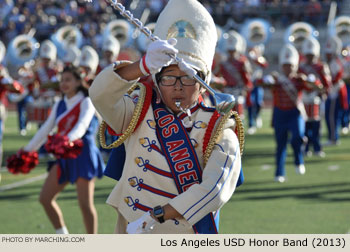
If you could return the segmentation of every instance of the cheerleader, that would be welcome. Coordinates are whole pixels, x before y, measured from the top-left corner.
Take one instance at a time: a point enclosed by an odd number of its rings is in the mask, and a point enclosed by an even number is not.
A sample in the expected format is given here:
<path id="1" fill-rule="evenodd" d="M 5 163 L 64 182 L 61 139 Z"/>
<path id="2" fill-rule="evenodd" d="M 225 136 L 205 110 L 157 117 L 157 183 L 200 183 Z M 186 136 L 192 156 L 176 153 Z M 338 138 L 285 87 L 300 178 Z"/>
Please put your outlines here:
<path id="1" fill-rule="evenodd" d="M 68 137 L 69 141 L 72 142 L 78 139 L 82 139 L 83 145 L 81 153 L 75 158 L 59 158 L 56 163 L 50 171 L 40 193 L 40 202 L 43 206 L 47 214 L 57 233 L 64 234 L 68 233 L 61 210 L 56 201 L 58 195 L 68 183 L 75 183 L 78 197 L 79 205 L 81 209 L 87 234 L 88 233 L 97 233 L 97 214 L 94 205 L 94 197 L 95 177 L 101 178 L 103 174 L 104 164 L 95 142 L 95 135 L 98 125 L 98 121 L 95 115 L 95 109 L 87 95 L 87 90 L 83 88 L 81 75 L 77 68 L 73 66 L 68 66 L 63 69 L 59 86 L 64 97 L 58 101 L 53 105 L 52 111 L 48 118 L 36 134 L 29 143 L 23 150 L 29 152 L 38 150 L 42 144 L 47 141 L 50 132 L 56 127 L 59 135 Z"/>

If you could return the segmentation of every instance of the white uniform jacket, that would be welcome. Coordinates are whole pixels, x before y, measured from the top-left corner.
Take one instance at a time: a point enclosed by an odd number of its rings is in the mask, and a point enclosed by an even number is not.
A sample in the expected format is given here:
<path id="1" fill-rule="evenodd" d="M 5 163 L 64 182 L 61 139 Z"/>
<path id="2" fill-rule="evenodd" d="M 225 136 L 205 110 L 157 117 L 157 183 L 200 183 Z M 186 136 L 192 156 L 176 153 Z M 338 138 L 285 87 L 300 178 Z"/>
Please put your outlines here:
<path id="1" fill-rule="evenodd" d="M 222 136 L 215 146 L 207 164 L 203 168 L 203 140 L 210 118 L 214 112 L 199 108 L 191 115 L 194 122 L 192 130 L 188 133 L 197 155 L 202 169 L 202 183 L 191 186 L 187 191 L 179 194 L 173 178 L 169 177 L 170 169 L 163 154 L 156 149 L 160 147 L 156 134 L 152 105 L 150 105 L 145 117 L 139 126 L 125 142 L 126 158 L 122 176 L 107 199 L 107 203 L 115 207 L 124 217 L 129 222 L 135 221 L 145 213 L 145 209 L 168 203 L 178 211 L 184 218 L 180 220 L 168 220 L 162 224 L 157 223 L 154 229 L 154 233 L 193 233 L 192 226 L 210 212 L 216 213 L 231 197 L 235 189 L 241 168 L 241 159 L 239 143 L 234 131 L 235 123 L 234 119 L 229 119 L 224 128 Z M 113 67 L 109 66 L 96 77 L 89 91 L 93 104 L 106 122 L 117 133 L 122 133 L 127 127 L 133 114 L 135 106 L 135 91 L 130 95 L 124 95 L 127 91 L 137 80 L 128 82 L 124 80 L 113 71 Z M 126 61 L 120 64 L 128 64 Z"/>

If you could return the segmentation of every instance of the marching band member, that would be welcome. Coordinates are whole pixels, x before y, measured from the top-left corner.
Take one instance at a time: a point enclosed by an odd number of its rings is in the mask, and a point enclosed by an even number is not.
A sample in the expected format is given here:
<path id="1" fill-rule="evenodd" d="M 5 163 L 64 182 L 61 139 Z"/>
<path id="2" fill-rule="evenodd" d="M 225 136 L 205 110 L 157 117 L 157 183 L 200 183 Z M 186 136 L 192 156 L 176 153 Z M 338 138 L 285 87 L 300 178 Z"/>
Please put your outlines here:
<path id="1" fill-rule="evenodd" d="M 305 153 L 309 153 L 309 145 L 313 144 L 314 154 L 321 157 L 325 156 L 320 143 L 320 138 L 321 116 L 320 111 L 321 109 L 322 95 L 320 91 L 311 90 L 309 91 L 304 91 L 303 96 L 303 100 L 307 114 L 306 126 L 305 130 L 305 134 L 308 139 L 305 148 Z M 313 76 L 316 80 L 321 82 L 326 93 L 328 93 L 331 87 L 331 79 L 330 72 L 328 66 L 320 61 L 320 45 L 316 38 L 311 37 L 307 37 L 304 41 L 302 45 L 302 52 L 305 57 L 305 61 L 300 65 L 299 70 L 300 72 L 305 74 L 308 76 Z"/>
<path id="2" fill-rule="evenodd" d="M 244 99 L 246 102 L 246 104 L 250 105 L 250 92 L 253 88 L 253 84 L 251 80 L 251 67 L 249 62 L 246 56 L 244 56 L 244 39 L 241 35 L 234 31 L 228 32 L 228 36 L 226 44 L 226 49 L 228 56 L 227 60 L 223 61 L 220 65 L 220 69 L 218 73 L 213 73 L 217 76 L 222 76 L 226 81 L 226 86 L 223 91 L 234 95 L 237 100 L 236 110 L 242 118 L 244 115 Z"/>
<path id="3" fill-rule="evenodd" d="M 235 189 L 241 170 L 241 155 L 239 142 L 234 130 L 238 130 L 242 140 L 243 129 L 238 116 L 229 120 L 234 111 L 221 116 L 214 108 L 204 106 L 200 99 L 202 88 L 192 77 L 195 71 L 205 80 L 209 81 L 216 42 L 216 29 L 213 19 L 204 7 L 197 0 L 170 0 L 158 18 L 154 34 L 161 39 L 151 43 L 142 59 L 133 63 L 124 61 L 118 62 L 102 71 L 95 79 L 89 91 L 90 96 L 95 106 L 112 130 L 121 137 L 112 145 L 115 147 L 124 142 L 126 153 L 125 162 L 120 179 L 108 198 L 107 203 L 117 209 L 119 217 L 116 229 L 116 233 L 217 233 L 217 227 L 214 222 L 217 218 L 219 210 L 231 197 Z M 150 73 L 153 77 L 155 90 L 151 86 L 138 83 L 139 78 Z M 171 60 L 170 54 L 176 54 L 184 60 L 179 65 Z M 214 140 L 215 136 L 220 134 L 221 138 Z M 197 70 L 189 69 L 188 63 Z M 219 120 L 224 128 L 218 127 Z M 120 169 L 118 162 L 114 169 Z"/>
<path id="4" fill-rule="evenodd" d="M 77 46 L 73 45 L 69 45 L 67 48 L 67 49 L 62 61 L 63 61 L 64 66 L 72 65 L 76 67 L 78 67 L 78 66 L 80 62 L 80 58 L 81 52 L 79 48 Z"/>
<path id="5" fill-rule="evenodd" d="M 341 40 L 337 37 L 329 37 L 326 42 L 325 53 L 326 61 L 330 69 L 332 80 L 332 86 L 331 88 L 325 104 L 325 115 L 326 123 L 328 131 L 328 139 L 329 143 L 337 143 L 339 139 L 339 132 L 341 124 L 341 117 L 344 110 L 348 109 L 347 89 L 343 79 L 344 68 L 341 60 L 339 56 L 341 52 L 342 44 Z"/>
<path id="6" fill-rule="evenodd" d="M 295 169 L 298 174 L 305 174 L 305 168 L 302 150 L 305 126 L 305 122 L 303 118 L 305 115 L 305 111 L 301 99 L 302 91 L 311 89 L 307 81 L 305 75 L 297 73 L 299 62 L 299 55 L 295 47 L 290 44 L 286 44 L 281 50 L 279 56 L 279 64 L 281 68 L 281 73 L 265 76 L 261 82 L 265 84 L 266 87 L 272 88 L 273 100 L 274 105 L 273 112 L 273 125 L 275 133 L 275 139 L 277 144 L 276 157 L 276 164 L 275 181 L 283 183 L 286 179 L 285 164 L 287 152 L 288 133 L 289 131 L 292 135 L 290 142 L 294 152 L 294 159 Z"/>
<path id="7" fill-rule="evenodd" d="M 79 65 L 79 67 L 81 67 L 84 74 L 84 80 L 87 85 L 90 86 L 93 81 L 94 80 L 97 69 L 99 62 L 99 58 L 97 52 L 90 46 L 84 46 L 81 51 L 81 55 Z"/>
<path id="8" fill-rule="evenodd" d="M 4 130 L 4 123 L 6 115 L 6 108 L 7 102 L 6 95 L 8 92 L 19 93 L 23 93 L 24 90 L 21 84 L 10 77 L 6 68 L 1 63 L 4 57 L 6 49 L 3 43 L 0 40 L 0 169 L 1 171 L 2 163 L 2 157 L 3 153 L 2 142 Z M 1 181 L 1 172 L 0 174 L 0 183 Z"/>
<path id="9" fill-rule="evenodd" d="M 343 79 L 346 85 L 348 97 L 348 102 L 347 100 L 348 105 L 348 109 L 346 110 L 344 110 L 344 112 L 342 116 L 342 130 L 343 134 L 348 134 L 350 129 L 350 45 L 348 45 L 343 49 L 342 54 L 343 58 L 342 58 L 344 69 Z"/>
<path id="10" fill-rule="evenodd" d="M 254 87 L 250 94 L 250 99 L 251 103 L 247 103 L 248 111 L 248 120 L 249 128 L 247 132 L 251 134 L 256 132 L 256 128 L 262 128 L 262 120 L 260 116 L 260 111 L 263 104 L 264 92 L 263 88 L 258 85 L 256 85 L 256 81 L 262 78 L 264 69 L 268 68 L 268 63 L 263 55 L 264 53 L 264 44 L 259 44 L 250 49 L 248 53 L 248 57 L 251 63 L 252 69 L 252 77 L 251 77 Z"/>
<path id="11" fill-rule="evenodd" d="M 46 40 L 41 43 L 39 54 L 40 66 L 36 69 L 35 74 L 35 80 L 40 90 L 40 94 L 49 97 L 55 96 L 55 92 L 58 91 L 58 81 L 57 77 L 58 73 L 58 70 L 56 66 L 57 53 L 57 49 L 55 45 L 50 40 Z M 35 94 L 36 98 L 40 95 L 39 94 Z"/>
<path id="12" fill-rule="evenodd" d="M 82 212 L 87 233 L 97 233 L 97 214 L 94 205 L 94 193 L 95 177 L 102 178 L 104 167 L 104 163 L 95 142 L 95 136 L 98 125 L 97 119 L 94 115 L 95 111 L 90 99 L 87 95 L 87 91 L 82 85 L 82 80 L 80 71 L 74 66 L 69 66 L 64 68 L 59 86 L 64 97 L 55 103 L 48 118 L 28 144 L 22 149 L 27 152 L 32 152 L 38 150 L 40 146 L 46 142 L 51 131 L 57 126 L 59 135 L 68 137 L 69 141 L 72 142 L 77 139 L 82 139 L 83 145 L 81 153 L 75 158 L 59 158 L 54 166 L 49 170 L 49 174 L 45 181 L 40 194 L 40 202 L 43 206 L 47 214 L 57 233 L 68 233 L 61 210 L 56 201 L 57 196 L 65 187 L 69 183 L 75 183 L 80 207 Z"/>
<path id="13" fill-rule="evenodd" d="M 110 35 L 103 41 L 102 48 L 102 53 L 103 57 L 100 61 L 97 71 L 96 75 L 97 74 L 102 70 L 108 66 L 112 64 L 116 61 L 119 54 L 120 48 L 120 44 L 119 42 L 114 36 Z"/>

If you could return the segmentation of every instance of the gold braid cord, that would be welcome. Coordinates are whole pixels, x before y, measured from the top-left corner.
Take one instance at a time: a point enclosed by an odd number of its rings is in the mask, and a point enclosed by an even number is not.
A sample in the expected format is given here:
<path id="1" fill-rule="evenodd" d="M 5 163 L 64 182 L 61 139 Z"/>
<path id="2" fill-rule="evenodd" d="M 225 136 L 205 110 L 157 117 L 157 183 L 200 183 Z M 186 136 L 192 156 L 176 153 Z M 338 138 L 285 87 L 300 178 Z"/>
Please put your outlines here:
<path id="1" fill-rule="evenodd" d="M 242 121 L 237 112 L 231 110 L 231 111 L 223 116 L 220 121 L 215 131 L 215 134 L 212 134 L 209 141 L 208 145 L 204 154 L 204 166 L 206 165 L 213 150 L 214 146 L 218 141 L 224 129 L 224 126 L 228 119 L 234 116 L 235 122 L 236 120 L 237 135 L 240 147 L 240 152 L 242 157 L 243 153 L 244 145 L 245 138 L 244 137 L 244 129 Z"/>
<path id="2" fill-rule="evenodd" d="M 107 127 L 107 124 L 104 120 L 101 124 L 99 130 L 99 138 L 101 146 L 106 149 L 110 149 L 115 148 L 121 145 L 134 131 L 142 111 L 143 106 L 145 99 L 146 91 L 146 87 L 140 83 L 135 83 L 137 84 L 132 85 L 130 89 L 126 92 L 130 95 L 138 86 L 140 88 L 140 92 L 138 100 L 135 106 L 134 112 L 130 122 L 127 128 L 118 139 L 111 144 L 110 145 L 106 145 L 106 143 L 105 134 L 104 134 Z"/>

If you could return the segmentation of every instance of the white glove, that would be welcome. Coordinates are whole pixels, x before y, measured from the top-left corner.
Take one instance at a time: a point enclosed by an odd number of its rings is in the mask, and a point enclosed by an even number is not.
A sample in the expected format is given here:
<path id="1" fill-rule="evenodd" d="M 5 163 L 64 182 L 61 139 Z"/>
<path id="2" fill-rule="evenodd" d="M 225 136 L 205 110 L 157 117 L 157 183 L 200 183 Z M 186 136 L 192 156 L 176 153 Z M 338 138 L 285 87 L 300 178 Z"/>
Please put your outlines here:
<path id="1" fill-rule="evenodd" d="M 307 77 L 307 81 L 311 83 L 317 82 L 316 81 L 316 76 L 313 74 L 309 74 Z"/>
<path id="2" fill-rule="evenodd" d="M 272 75 L 267 75 L 263 77 L 263 82 L 268 85 L 276 84 L 275 83 L 275 81 Z"/>
<path id="3" fill-rule="evenodd" d="M 178 67 L 189 76 L 193 78 L 197 73 L 196 69 L 195 71 L 188 63 L 186 63 L 182 58 L 178 64 Z"/>
<path id="4" fill-rule="evenodd" d="M 59 82 L 59 80 L 57 76 L 56 75 L 52 77 L 51 77 L 50 81 L 55 83 L 58 82 Z"/>
<path id="5" fill-rule="evenodd" d="M 126 230 L 128 234 L 146 234 L 151 232 L 154 227 L 154 226 L 156 223 L 156 221 L 151 217 L 150 212 L 146 212 L 144 215 L 135 221 L 132 222 L 127 225 L 127 229 Z"/>
<path id="6" fill-rule="evenodd" d="M 5 85 L 9 85 L 13 83 L 13 79 L 9 76 L 7 76 L 3 78 L 2 77 L 1 84 Z"/>
<path id="7" fill-rule="evenodd" d="M 158 73 L 162 68 L 171 64 L 172 60 L 169 54 L 177 55 L 178 51 L 174 46 L 176 45 L 177 41 L 175 38 L 171 38 L 167 40 L 157 40 L 149 44 L 146 54 L 140 61 L 140 68 L 142 72 L 146 75 Z"/>

